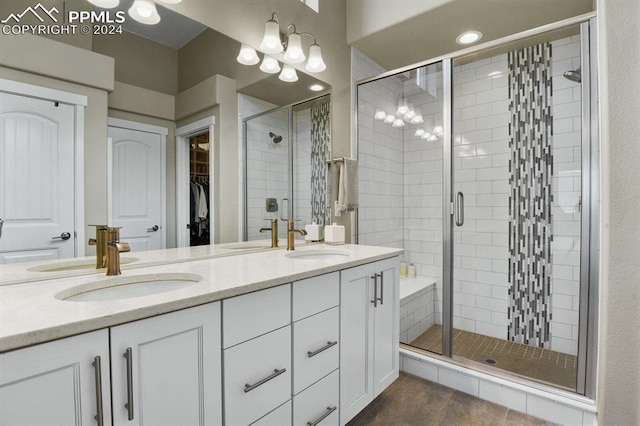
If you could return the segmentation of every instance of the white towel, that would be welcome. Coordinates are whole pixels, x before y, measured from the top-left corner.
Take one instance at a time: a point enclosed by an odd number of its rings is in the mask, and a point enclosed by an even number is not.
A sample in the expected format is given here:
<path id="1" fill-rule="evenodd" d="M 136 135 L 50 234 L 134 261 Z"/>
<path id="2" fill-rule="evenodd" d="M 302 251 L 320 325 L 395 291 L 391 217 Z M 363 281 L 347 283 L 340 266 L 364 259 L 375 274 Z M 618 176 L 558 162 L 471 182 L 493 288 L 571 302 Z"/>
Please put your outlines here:
<path id="1" fill-rule="evenodd" d="M 335 215 L 339 216 L 344 212 L 348 212 L 355 211 L 358 206 L 358 174 L 357 161 L 345 158 L 342 164 L 338 164 L 338 172 L 339 176 L 338 189 L 338 195 L 335 210 Z"/>

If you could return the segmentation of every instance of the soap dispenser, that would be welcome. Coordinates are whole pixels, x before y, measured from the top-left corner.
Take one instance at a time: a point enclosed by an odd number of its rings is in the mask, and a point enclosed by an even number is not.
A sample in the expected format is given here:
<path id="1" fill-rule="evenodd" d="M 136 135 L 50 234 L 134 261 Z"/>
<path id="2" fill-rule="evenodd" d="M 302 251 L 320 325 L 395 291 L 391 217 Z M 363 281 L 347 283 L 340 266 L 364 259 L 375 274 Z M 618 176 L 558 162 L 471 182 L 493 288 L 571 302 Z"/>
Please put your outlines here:
<path id="1" fill-rule="evenodd" d="M 338 245 L 345 243 L 345 230 L 344 226 L 333 223 L 334 224 L 325 226 L 325 244 Z"/>
<path id="2" fill-rule="evenodd" d="M 305 240 L 309 242 L 320 242 L 323 238 L 323 228 L 314 221 L 312 223 L 305 226 L 306 233 Z"/>

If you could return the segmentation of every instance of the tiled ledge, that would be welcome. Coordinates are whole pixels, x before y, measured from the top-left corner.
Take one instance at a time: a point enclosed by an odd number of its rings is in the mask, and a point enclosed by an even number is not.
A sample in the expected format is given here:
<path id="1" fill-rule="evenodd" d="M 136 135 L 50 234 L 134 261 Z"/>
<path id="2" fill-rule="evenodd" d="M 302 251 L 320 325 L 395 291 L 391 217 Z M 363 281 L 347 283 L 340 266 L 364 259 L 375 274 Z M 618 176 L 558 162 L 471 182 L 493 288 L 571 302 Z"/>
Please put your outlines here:
<path id="1" fill-rule="evenodd" d="M 584 397 L 559 390 L 555 392 L 546 390 L 505 379 L 448 362 L 439 357 L 420 354 L 404 348 L 400 348 L 400 367 L 403 371 L 475 396 L 488 401 L 558 424 L 592 426 L 597 425 L 596 408 L 594 401 Z"/>

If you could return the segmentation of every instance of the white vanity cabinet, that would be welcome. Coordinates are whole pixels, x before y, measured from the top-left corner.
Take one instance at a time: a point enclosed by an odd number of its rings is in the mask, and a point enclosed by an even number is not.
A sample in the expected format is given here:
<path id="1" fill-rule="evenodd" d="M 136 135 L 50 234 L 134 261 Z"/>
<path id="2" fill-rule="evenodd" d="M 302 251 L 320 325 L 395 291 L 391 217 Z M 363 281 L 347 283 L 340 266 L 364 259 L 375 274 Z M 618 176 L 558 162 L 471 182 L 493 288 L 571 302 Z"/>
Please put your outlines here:
<path id="1" fill-rule="evenodd" d="M 335 272 L 295 282 L 292 286 L 293 338 L 293 426 L 319 425 L 323 426 L 338 425 L 339 415 L 339 352 L 340 348 L 339 311 L 339 290 L 340 282 L 339 273 Z"/>
<path id="2" fill-rule="evenodd" d="M 340 360 L 340 424 L 344 425 L 366 406 L 399 376 L 399 301 L 398 296 L 399 258 L 396 257 L 341 271 L 340 333 L 341 337 Z"/>
<path id="3" fill-rule="evenodd" d="M 110 328 L 111 348 L 111 381 L 114 425 L 137 425 L 222 424 L 221 363 L 221 353 L 220 302 L 215 302 Z"/>
<path id="4" fill-rule="evenodd" d="M 220 302 L 215 302 L 122 325 L 0 354 L 0 425 L 131 425 L 222 424 Z"/>
<path id="5" fill-rule="evenodd" d="M 223 300 L 223 331 L 224 383 L 224 424 L 230 426 L 252 424 L 291 399 L 291 286 L 287 284 Z"/>
<path id="6" fill-rule="evenodd" d="M 0 354 L 0 425 L 29 425 L 111 425 L 109 373 L 109 343 L 107 330 L 99 330 L 93 332 L 71 337 L 10 352 Z M 101 415 L 99 422 L 93 417 Z"/>

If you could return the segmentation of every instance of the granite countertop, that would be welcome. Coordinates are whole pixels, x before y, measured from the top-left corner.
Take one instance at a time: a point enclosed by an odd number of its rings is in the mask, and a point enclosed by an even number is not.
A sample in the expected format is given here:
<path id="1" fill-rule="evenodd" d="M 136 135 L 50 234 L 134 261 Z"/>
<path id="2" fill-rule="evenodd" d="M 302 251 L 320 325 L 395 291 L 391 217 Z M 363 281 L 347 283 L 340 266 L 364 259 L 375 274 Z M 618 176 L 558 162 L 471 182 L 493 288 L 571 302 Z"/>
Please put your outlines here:
<path id="1" fill-rule="evenodd" d="M 296 250 L 298 253 L 308 249 L 347 250 L 349 255 L 317 260 L 294 259 L 286 256 L 286 250 L 274 250 L 150 267 L 126 270 L 119 277 L 107 277 L 103 274 L 61 278 L 10 285 L 0 286 L 0 352 L 6 351 L 116 325 L 243 294 L 400 255 L 403 249 L 358 245 L 331 246 L 318 245 Z M 147 296 L 96 302 L 67 301 L 61 299 L 77 292 L 74 288 L 80 286 L 84 288 L 99 287 L 106 280 L 119 280 L 123 282 L 138 278 L 160 277 L 164 274 L 175 274 L 176 278 L 196 276 L 202 280 L 187 287 Z"/>

